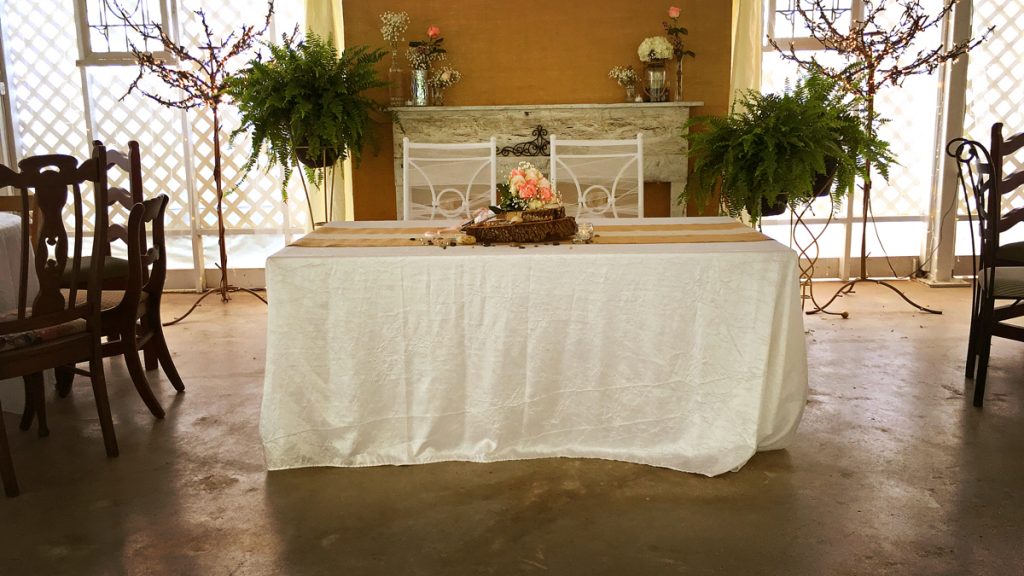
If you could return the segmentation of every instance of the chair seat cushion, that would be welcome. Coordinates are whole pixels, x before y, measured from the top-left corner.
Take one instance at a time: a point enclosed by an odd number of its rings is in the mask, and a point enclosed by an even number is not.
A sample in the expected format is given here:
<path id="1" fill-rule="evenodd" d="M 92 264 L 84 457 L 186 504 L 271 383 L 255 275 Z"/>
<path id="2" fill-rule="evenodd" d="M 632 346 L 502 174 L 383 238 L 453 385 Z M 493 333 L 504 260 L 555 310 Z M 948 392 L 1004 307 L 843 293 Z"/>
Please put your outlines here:
<path id="1" fill-rule="evenodd" d="M 105 311 L 117 307 L 121 302 L 124 296 L 124 291 L 116 290 L 103 290 L 101 293 L 101 310 Z M 76 294 L 76 303 L 80 305 L 87 301 L 87 291 L 80 289 Z M 67 299 L 69 291 L 66 289 L 61 291 Z"/>
<path id="2" fill-rule="evenodd" d="M 995 268 L 995 279 L 994 294 L 996 298 L 1003 299 L 1024 299 L 1024 267 L 1010 266 L 1003 266 Z M 983 273 L 978 276 L 983 281 L 988 276 Z"/>
<path id="3" fill-rule="evenodd" d="M 107 281 L 127 278 L 129 271 L 129 265 L 126 259 L 114 257 L 105 257 L 102 273 L 102 280 Z M 79 285 L 84 287 L 88 280 L 87 276 L 88 272 L 91 268 L 91 256 L 83 256 L 81 260 L 81 266 L 79 274 Z M 70 286 L 72 270 L 69 264 L 62 275 L 61 285 L 65 287 Z"/>
<path id="4" fill-rule="evenodd" d="M 77 319 L 57 325 L 49 326 L 27 331 L 7 334 L 0 334 L 0 352 L 5 352 L 39 344 L 86 331 L 87 323 L 85 319 Z M 17 309 L 0 313 L 0 322 L 11 321 L 17 319 Z M 30 309 L 25 314 L 31 314 Z"/>

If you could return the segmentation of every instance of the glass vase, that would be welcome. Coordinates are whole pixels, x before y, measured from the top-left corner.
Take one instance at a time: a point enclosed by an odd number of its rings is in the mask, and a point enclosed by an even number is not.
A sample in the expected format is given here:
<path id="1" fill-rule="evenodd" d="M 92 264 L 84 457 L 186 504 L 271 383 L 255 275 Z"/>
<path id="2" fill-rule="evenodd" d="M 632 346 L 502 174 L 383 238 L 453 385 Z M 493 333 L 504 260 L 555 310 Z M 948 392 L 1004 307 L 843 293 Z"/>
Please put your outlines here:
<path id="1" fill-rule="evenodd" d="M 668 93 L 667 76 L 664 60 L 653 60 L 646 64 L 645 75 L 645 91 L 649 102 L 664 102 L 668 100 Z"/>
<path id="2" fill-rule="evenodd" d="M 429 105 L 429 87 L 428 82 L 429 70 L 424 70 L 416 69 L 412 71 L 411 82 L 411 98 L 413 106 L 425 106 Z"/>
<path id="3" fill-rule="evenodd" d="M 682 69 L 682 55 L 677 60 L 675 75 L 675 84 L 674 101 L 679 102 L 683 101 Z"/>
<path id="4" fill-rule="evenodd" d="M 398 41 L 391 41 L 391 63 L 388 73 L 390 102 L 391 107 L 398 107 L 404 105 L 404 78 L 403 71 L 399 63 L 398 52 Z"/>
<path id="5" fill-rule="evenodd" d="M 437 86 L 432 86 L 431 89 L 431 105 L 436 106 L 444 106 L 444 88 Z"/>
<path id="6" fill-rule="evenodd" d="M 635 102 L 636 98 L 636 88 L 635 84 L 625 85 L 626 97 L 625 101 L 630 103 Z"/>

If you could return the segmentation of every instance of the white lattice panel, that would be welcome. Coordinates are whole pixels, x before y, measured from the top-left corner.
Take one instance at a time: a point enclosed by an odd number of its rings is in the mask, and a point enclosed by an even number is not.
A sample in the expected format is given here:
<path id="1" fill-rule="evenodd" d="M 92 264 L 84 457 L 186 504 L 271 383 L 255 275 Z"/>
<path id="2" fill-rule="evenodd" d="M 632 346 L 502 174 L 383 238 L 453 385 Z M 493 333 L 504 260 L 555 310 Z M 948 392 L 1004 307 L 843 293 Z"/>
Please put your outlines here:
<path id="1" fill-rule="evenodd" d="M 120 100 L 137 73 L 136 69 L 123 67 L 96 67 L 88 69 L 92 111 L 96 138 L 104 142 L 108 148 L 126 151 L 128 140 L 138 140 L 140 144 L 145 193 L 148 197 L 163 192 L 170 197 L 165 218 L 165 226 L 169 232 L 184 232 L 189 230 L 188 201 L 181 118 L 179 111 L 166 108 L 149 99 L 134 93 Z M 123 187 L 127 182 L 116 182 Z"/>
<path id="2" fill-rule="evenodd" d="M 240 177 L 249 152 L 249 141 L 245 138 L 238 138 L 230 145 L 227 137 L 239 124 L 237 110 L 230 106 L 222 106 L 220 113 L 223 185 L 225 190 L 232 190 L 224 197 L 225 226 L 230 229 L 243 229 L 267 231 L 283 231 L 287 224 L 302 227 L 308 218 L 302 218 L 303 213 L 281 201 L 280 181 L 276 174 L 269 176 L 258 170 L 252 171 L 245 180 L 240 182 Z M 196 110 L 191 116 L 194 139 L 194 159 L 200 226 L 206 230 L 215 230 L 217 226 L 216 191 L 213 175 L 213 120 L 210 110 Z M 227 0 L 219 3 L 215 12 L 208 9 L 208 3 L 193 1 L 183 1 L 182 25 L 185 44 L 195 45 L 203 39 L 201 25 L 197 16 L 189 10 L 207 3 L 207 19 L 213 30 L 230 30 L 244 23 L 258 24 L 267 5 L 261 0 Z M 290 196 L 294 195 L 294 205 L 304 200 L 300 188 L 296 190 L 297 181 L 291 184 Z M 248 56 L 235 61 L 236 66 L 244 65 Z"/>
<path id="3" fill-rule="evenodd" d="M 1024 3 L 1001 0 L 974 0 L 973 27 L 975 31 L 984 30 L 993 25 L 997 26 L 991 38 L 971 52 L 968 67 L 967 108 L 964 133 L 966 137 L 976 140 L 988 147 L 990 143 L 990 131 L 993 123 L 1004 122 L 1004 137 L 1024 130 L 1024 81 L 1019 74 L 1024 64 L 1024 45 L 1019 41 L 1024 35 Z M 1024 206 L 1024 189 L 1004 199 L 1004 210 Z M 1016 170 L 1024 168 L 1024 163 L 1017 157 L 1006 164 L 1006 170 Z M 965 207 L 961 198 L 961 214 L 965 214 Z"/>

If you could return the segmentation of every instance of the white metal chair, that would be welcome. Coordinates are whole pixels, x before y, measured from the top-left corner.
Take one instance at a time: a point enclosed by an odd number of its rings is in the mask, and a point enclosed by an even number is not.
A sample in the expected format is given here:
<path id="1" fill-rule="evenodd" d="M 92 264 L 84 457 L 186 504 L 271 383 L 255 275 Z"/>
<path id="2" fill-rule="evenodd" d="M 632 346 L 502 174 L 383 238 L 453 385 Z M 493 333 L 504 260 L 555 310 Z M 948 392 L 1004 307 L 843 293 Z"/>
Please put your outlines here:
<path id="1" fill-rule="evenodd" d="M 615 140 L 560 140 L 553 134 L 550 139 L 551 166 L 550 180 L 560 193 L 567 207 L 576 206 L 574 217 L 623 218 L 643 216 L 643 135 L 639 132 L 635 139 Z"/>
<path id="2" fill-rule="evenodd" d="M 403 220 L 424 220 L 469 218 L 476 210 L 497 204 L 496 191 L 497 177 L 496 140 L 493 136 L 489 142 L 473 143 L 414 143 L 407 138 L 403 138 Z"/>

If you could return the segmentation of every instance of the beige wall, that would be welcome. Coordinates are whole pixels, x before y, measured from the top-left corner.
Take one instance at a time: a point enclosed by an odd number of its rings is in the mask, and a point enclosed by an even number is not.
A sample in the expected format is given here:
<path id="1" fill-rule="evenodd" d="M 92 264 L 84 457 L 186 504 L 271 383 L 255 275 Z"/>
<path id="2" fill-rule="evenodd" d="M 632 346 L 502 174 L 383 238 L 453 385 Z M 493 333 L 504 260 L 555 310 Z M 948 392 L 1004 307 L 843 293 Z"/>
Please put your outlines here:
<path id="1" fill-rule="evenodd" d="M 728 103 L 730 51 L 731 2 L 727 0 L 431 0 L 343 0 L 346 45 L 383 46 L 378 15 L 386 10 L 408 12 L 411 20 L 407 39 L 423 38 L 428 25 L 440 26 L 451 63 L 464 74 L 461 82 L 446 93 L 446 105 L 464 105 L 620 102 L 624 93 L 606 74 L 613 65 L 633 64 L 639 69 L 636 48 L 644 37 L 662 33 L 661 23 L 671 3 L 683 8 L 682 24 L 690 30 L 686 46 L 698 54 L 684 63 L 684 99 L 706 102 L 704 107 L 692 110 L 695 115 L 726 112 Z M 377 127 L 379 154 L 365 149 L 361 166 L 354 170 L 353 182 L 356 219 L 395 219 L 395 206 L 390 119 L 381 117 Z M 667 186 L 650 185 L 647 190 L 648 215 L 667 215 L 669 203 Z M 381 75 L 386 78 L 389 56 L 380 65 Z M 378 94 L 381 102 L 388 100 L 385 89 Z M 408 65 L 403 56 L 402 66 L 408 76 Z"/>

